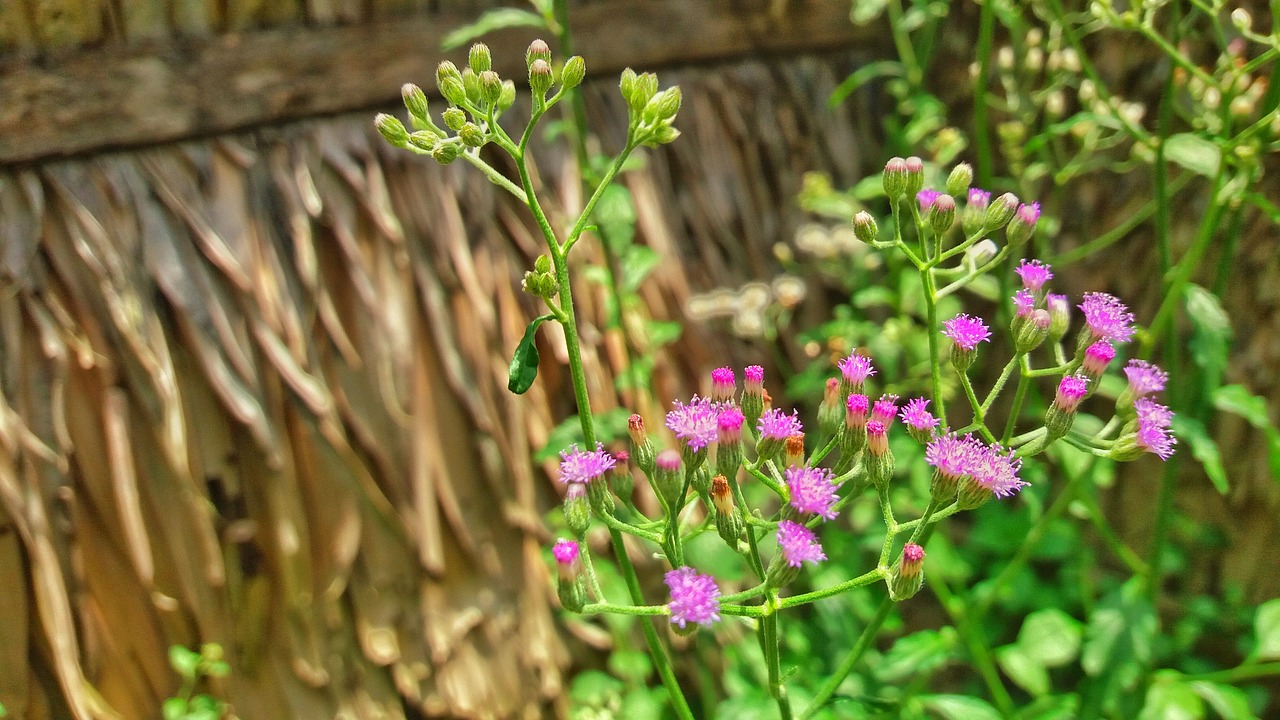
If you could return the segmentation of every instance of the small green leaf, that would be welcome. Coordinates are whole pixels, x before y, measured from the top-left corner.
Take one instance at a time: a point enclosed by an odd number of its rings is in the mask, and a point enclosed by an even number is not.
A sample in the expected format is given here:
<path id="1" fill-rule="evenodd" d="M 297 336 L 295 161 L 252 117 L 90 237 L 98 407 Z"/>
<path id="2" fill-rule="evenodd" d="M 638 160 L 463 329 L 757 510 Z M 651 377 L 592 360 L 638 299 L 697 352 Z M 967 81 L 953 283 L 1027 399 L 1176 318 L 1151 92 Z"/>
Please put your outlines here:
<path id="1" fill-rule="evenodd" d="M 875 674 L 881 682 L 892 683 L 916 676 L 927 676 L 930 672 L 944 664 L 948 660 L 951 646 L 948 638 L 933 630 L 923 630 L 898 639 L 876 666 Z"/>
<path id="2" fill-rule="evenodd" d="M 503 29 L 518 27 L 528 27 L 545 28 L 545 23 L 542 17 L 529 11 L 513 8 L 500 8 L 486 11 L 474 22 L 452 30 L 442 39 L 442 49 L 451 50 L 462 46 L 488 33 Z"/>
<path id="3" fill-rule="evenodd" d="M 536 332 L 540 324 L 553 317 L 549 315 L 542 315 L 530 322 L 513 356 L 509 369 L 508 389 L 512 392 L 518 394 L 523 394 L 528 391 L 537 375 L 540 357 L 536 345 Z"/>
<path id="4" fill-rule="evenodd" d="M 1221 150 L 1216 144 L 1197 135 L 1189 133 L 1177 133 L 1164 140 L 1164 154 L 1167 159 L 1193 172 L 1206 177 L 1214 177 L 1218 172 L 1221 161 Z"/>
<path id="5" fill-rule="evenodd" d="M 1052 696 L 1045 696 L 1037 698 L 1022 709 L 1018 716 L 1019 720 L 1076 720 L 1079 716 L 1079 696 L 1074 694 Z"/>
<path id="6" fill-rule="evenodd" d="M 186 699 L 177 697 L 166 698 L 162 705 L 162 713 L 164 720 L 183 720 L 187 717 L 188 709 L 188 703 Z"/>
<path id="7" fill-rule="evenodd" d="M 1133 688 L 1142 675 L 1142 669 L 1151 660 L 1153 643 L 1157 632 L 1157 622 L 1154 611 L 1142 587 L 1142 581 L 1135 577 L 1103 598 L 1089 618 L 1081 658 L 1081 665 L 1088 676 L 1099 679 L 1092 691 L 1102 694 L 1105 702 L 1117 697 L 1123 692 Z"/>
<path id="8" fill-rule="evenodd" d="M 598 223 L 601 231 L 608 241 L 610 246 L 619 252 L 631 244 L 634 236 L 637 217 L 631 193 L 624 185 L 612 184 L 604 190 L 593 211 L 593 217 Z"/>
<path id="9" fill-rule="evenodd" d="M 581 673 L 573 680 L 570 691 L 570 696 L 577 704 L 600 708 L 605 707 L 613 700 L 620 697 L 625 688 L 621 681 L 602 672 L 589 670 Z"/>
<path id="10" fill-rule="evenodd" d="M 1256 645 L 1251 657 L 1262 660 L 1271 660 L 1280 659 L 1280 599 L 1274 599 L 1264 603 L 1258 607 L 1255 618 L 1254 625 L 1256 640 Z"/>
<path id="11" fill-rule="evenodd" d="M 1061 610 L 1051 608 L 1034 612 L 1025 619 L 1018 635 L 1017 644 L 1028 656 L 1048 667 L 1060 667 L 1069 663 L 1076 658 L 1081 646 L 1083 631 L 1081 623 Z"/>
<path id="12" fill-rule="evenodd" d="M 584 439 L 578 415 L 571 415 L 558 424 L 548 435 L 546 443 L 534 456 L 535 461 L 542 462 L 556 457 L 559 453 L 572 445 L 583 446 Z M 626 437 L 628 428 L 629 410 L 622 408 L 615 408 L 594 415 L 594 429 L 598 441 L 607 444 Z"/>
<path id="13" fill-rule="evenodd" d="M 643 245 L 628 245 L 624 251 L 620 261 L 622 271 L 621 288 L 626 293 L 635 293 L 643 281 L 662 260 L 661 256 L 653 249 Z"/>
<path id="14" fill-rule="evenodd" d="M 1037 659 L 1028 654 L 1019 644 L 1011 644 L 996 649 L 996 659 L 1001 669 L 1020 687 L 1033 696 L 1039 696 L 1049 693 L 1051 686 L 1047 668 Z"/>
<path id="15" fill-rule="evenodd" d="M 653 669 L 647 653 L 631 650 L 619 650 L 612 653 L 608 659 L 608 666 L 611 673 L 633 686 L 642 685 Z"/>
<path id="16" fill-rule="evenodd" d="M 1182 680 L 1179 674 L 1174 671 L 1162 671 L 1156 674 L 1155 679 L 1147 691 L 1144 706 L 1137 720 L 1199 720 L 1204 717 L 1205 712 L 1204 703 L 1191 686 Z"/>
<path id="17" fill-rule="evenodd" d="M 1280 430 L 1275 427 L 1270 420 L 1266 400 L 1253 394 L 1244 385 L 1227 385 L 1216 389 L 1213 394 L 1213 403 L 1219 410 L 1237 415 L 1243 418 L 1256 428 L 1265 433 L 1268 441 L 1270 472 L 1280 482 Z"/>
<path id="18" fill-rule="evenodd" d="M 1203 681 L 1193 681 L 1188 684 L 1197 694 L 1207 702 L 1220 717 L 1232 720 L 1257 720 L 1257 716 L 1251 710 L 1247 696 L 1242 689 L 1231 686 Z"/>
<path id="19" fill-rule="evenodd" d="M 1185 289 L 1185 308 L 1193 326 L 1193 331 L 1189 346 L 1193 361 L 1204 370 L 1208 386 L 1212 387 L 1218 384 L 1226 368 L 1229 354 L 1229 342 L 1232 335 L 1230 320 L 1217 296 L 1202 287 L 1192 284 Z"/>
<path id="20" fill-rule="evenodd" d="M 230 666 L 224 661 L 216 660 L 207 663 L 206 671 L 209 676 L 217 678 L 226 677 L 230 672 Z"/>
<path id="21" fill-rule="evenodd" d="M 1229 489 L 1226 473 L 1218 446 L 1210 436 L 1202 423 L 1194 418 L 1178 415 L 1173 418 L 1172 429 L 1177 437 L 1185 441 L 1190 448 L 1192 455 L 1201 462 L 1206 474 L 1219 492 L 1225 496 Z"/>
<path id="22" fill-rule="evenodd" d="M 669 344 L 676 341 L 682 335 L 683 325 L 678 321 L 648 321 L 645 326 L 647 334 L 647 339 L 651 349 L 655 349 Z"/>
<path id="23" fill-rule="evenodd" d="M 922 695 L 918 697 L 925 708 L 946 720 L 1000 720 L 1001 716 L 997 710 L 985 701 L 972 697 L 960 695 Z"/>
<path id="24" fill-rule="evenodd" d="M 194 679 L 197 674 L 197 669 L 201 660 L 200 654 L 180 645 L 172 645 L 168 652 L 169 661 L 174 670 L 182 677 L 189 680 Z"/>

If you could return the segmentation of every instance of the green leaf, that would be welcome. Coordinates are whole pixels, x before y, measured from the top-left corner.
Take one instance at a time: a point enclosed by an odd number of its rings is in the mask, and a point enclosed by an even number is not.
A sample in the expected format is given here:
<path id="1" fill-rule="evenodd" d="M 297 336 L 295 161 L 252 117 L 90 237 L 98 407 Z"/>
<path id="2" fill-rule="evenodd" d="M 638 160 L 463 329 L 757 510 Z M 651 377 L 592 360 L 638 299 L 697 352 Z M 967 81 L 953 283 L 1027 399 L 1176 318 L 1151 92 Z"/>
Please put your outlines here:
<path id="1" fill-rule="evenodd" d="M 162 708 L 162 713 L 164 720 L 185 720 L 188 710 L 188 703 L 186 699 L 177 697 L 171 697 L 163 701 Z"/>
<path id="2" fill-rule="evenodd" d="M 1089 618 L 1082 651 L 1081 664 L 1087 675 L 1098 680 L 1090 690 L 1103 696 L 1104 702 L 1135 686 L 1152 655 L 1152 646 L 1158 628 L 1155 614 L 1139 578 L 1134 578 L 1103 598 Z"/>
<path id="3" fill-rule="evenodd" d="M 884 11 L 887 5 L 887 0 L 860 0 L 851 4 L 850 17 L 850 21 L 856 25 L 864 25 L 878 18 Z"/>
<path id="4" fill-rule="evenodd" d="M 624 185 L 612 184 L 604 190 L 593 211 L 593 217 L 612 248 L 619 250 L 630 245 L 633 241 L 637 217 L 631 193 Z"/>
<path id="5" fill-rule="evenodd" d="M 1221 161 L 1221 150 L 1216 144 L 1195 134 L 1187 133 L 1177 133 L 1164 140 L 1164 154 L 1167 159 L 1195 173 L 1212 178 L 1218 173 Z"/>
<path id="6" fill-rule="evenodd" d="M 1021 710 L 1018 715 L 1019 720 L 1076 720 L 1079 716 L 1078 708 L 1079 704 L 1079 696 L 1074 694 L 1038 697 Z"/>
<path id="7" fill-rule="evenodd" d="M 620 697 L 625 688 L 620 680 L 600 671 L 588 670 L 575 677 L 570 688 L 570 696 L 575 703 L 598 708 L 606 707 L 612 699 Z"/>
<path id="8" fill-rule="evenodd" d="M 1192 283 L 1185 289 L 1185 307 L 1193 326 L 1193 332 L 1189 344 L 1193 361 L 1204 370 L 1207 385 L 1212 388 L 1218 384 L 1226 368 L 1229 354 L 1229 341 L 1232 335 L 1230 321 L 1218 298 L 1212 293 Z"/>
<path id="9" fill-rule="evenodd" d="M 1280 659 L 1280 599 L 1274 599 L 1264 603 L 1258 607 L 1254 620 L 1255 644 L 1251 657 L 1262 660 L 1271 660 Z"/>
<path id="10" fill-rule="evenodd" d="M 638 720 L 661 720 L 667 703 L 667 697 L 666 690 L 661 687 L 652 688 L 644 687 L 637 687 L 630 690 L 623 696 L 617 717 Z"/>
<path id="11" fill-rule="evenodd" d="M 189 680 L 195 679 L 201 658 L 200 654 L 180 645 L 173 645 L 169 647 L 168 656 L 171 667 L 183 678 Z"/>
<path id="12" fill-rule="evenodd" d="M 1020 687 L 1033 696 L 1039 696 L 1049 693 L 1051 686 L 1048 671 L 1043 663 L 1029 654 L 1018 644 L 1011 644 L 996 649 L 996 659 L 1001 669 Z"/>
<path id="13" fill-rule="evenodd" d="M 875 674 L 880 681 L 886 683 L 893 683 L 919 675 L 925 675 L 944 664 L 948 660 L 952 643 L 949 638 L 933 630 L 923 630 L 898 639 L 876 666 Z"/>
<path id="14" fill-rule="evenodd" d="M 645 325 L 650 349 L 655 349 L 669 344 L 676 341 L 682 335 L 683 325 L 678 321 L 649 321 Z"/>
<path id="15" fill-rule="evenodd" d="M 1075 659 L 1080 650 L 1083 632 L 1081 623 L 1061 610 L 1050 608 L 1031 613 L 1024 621 L 1017 639 L 1017 645 L 1031 658 L 1048 667 L 1062 667 Z"/>
<path id="16" fill-rule="evenodd" d="M 1156 674 L 1156 680 L 1152 683 L 1147 692 L 1143 709 L 1137 720 L 1199 720 L 1204 717 L 1205 711 L 1203 702 L 1190 685 L 1183 681 L 1177 671 L 1162 671 Z"/>
<path id="17" fill-rule="evenodd" d="M 546 25 L 542 17 L 529 11 L 513 8 L 500 8 L 486 11 L 474 22 L 452 30 L 442 39 L 442 49 L 451 50 L 462 46 L 488 33 L 503 29 L 518 27 L 533 27 L 545 29 Z"/>
<path id="18" fill-rule="evenodd" d="M 1178 415 L 1173 418 L 1171 427 L 1177 437 L 1186 442 L 1195 458 L 1200 461 L 1208 477 L 1220 494 L 1226 495 L 1229 489 L 1225 470 L 1218 447 L 1200 421 L 1183 415 Z"/>
<path id="19" fill-rule="evenodd" d="M 865 84 L 877 78 L 884 77 L 901 77 L 905 75 L 905 69 L 900 61 L 880 60 L 866 64 L 851 74 L 833 91 L 828 100 L 829 107 L 834 108 Z M 868 4 L 855 2 L 855 6 Z"/>
<path id="20" fill-rule="evenodd" d="M 540 316 L 531 321 L 514 353 L 509 369 L 508 389 L 515 394 L 523 394 L 528 391 L 537 375 L 540 357 L 536 345 L 536 331 L 541 324 L 553 317 L 549 314 Z"/>
<path id="21" fill-rule="evenodd" d="M 1232 686 L 1204 681 L 1193 681 L 1188 684 L 1197 694 L 1207 702 L 1220 717 L 1232 720 L 1257 720 L 1257 716 L 1251 710 L 1247 695 L 1239 688 Z"/>
<path id="22" fill-rule="evenodd" d="M 1240 416 L 1256 428 L 1264 432 L 1268 440 L 1270 470 L 1273 477 L 1280 481 L 1280 432 L 1270 420 L 1266 400 L 1253 394 L 1244 385 L 1227 385 L 1216 389 L 1213 394 L 1213 403 L 1217 409 Z"/>
<path id="23" fill-rule="evenodd" d="M 960 695 L 922 695 L 918 697 L 926 709 L 946 720 L 1000 720 L 1001 716 L 997 710 L 985 701 L 972 697 Z"/>
<path id="24" fill-rule="evenodd" d="M 612 653 L 608 659 L 608 667 L 611 673 L 631 685 L 642 685 L 653 669 L 647 653 L 631 650 L 620 650 Z"/>
<path id="25" fill-rule="evenodd" d="M 643 281 L 662 260 L 661 256 L 653 249 L 643 245 L 628 245 L 620 258 L 620 263 L 622 272 L 621 287 L 625 293 L 635 293 Z"/>

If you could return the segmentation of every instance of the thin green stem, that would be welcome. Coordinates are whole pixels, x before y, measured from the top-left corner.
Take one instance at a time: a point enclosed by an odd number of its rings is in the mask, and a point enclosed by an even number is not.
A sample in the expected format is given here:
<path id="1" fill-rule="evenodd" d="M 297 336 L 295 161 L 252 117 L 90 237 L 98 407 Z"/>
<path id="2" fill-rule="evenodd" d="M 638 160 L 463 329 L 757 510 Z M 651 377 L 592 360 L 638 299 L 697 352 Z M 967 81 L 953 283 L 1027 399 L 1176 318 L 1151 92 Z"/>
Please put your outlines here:
<path id="1" fill-rule="evenodd" d="M 528 197 L 524 190 L 517 186 L 501 173 L 471 151 L 466 151 L 461 154 L 462 159 L 477 168 L 494 184 L 509 192 L 524 204 L 528 205 Z"/>
<path id="2" fill-rule="evenodd" d="M 1012 717 L 1015 713 L 1015 707 L 1012 699 L 1001 679 L 991 654 L 977 624 L 973 622 L 964 606 L 950 589 L 944 579 L 939 578 L 930 582 L 929 586 L 953 620 L 956 628 L 968 651 L 973 664 L 982 678 L 998 710 L 1003 717 Z"/>
<path id="3" fill-rule="evenodd" d="M 1012 437 L 1021 408 L 1024 401 L 1028 384 L 1029 372 L 1031 371 L 1028 356 L 1024 354 L 1020 359 L 1020 374 L 1012 406 L 1009 412 L 1005 430 L 1002 436 L 1001 444 L 1007 446 Z"/>
<path id="4" fill-rule="evenodd" d="M 864 587 L 885 578 L 885 573 L 880 567 L 868 572 L 825 589 L 810 592 L 792 596 L 782 599 L 778 603 L 779 609 L 793 607 L 807 604 L 843 593 L 853 589 Z"/>
<path id="5" fill-rule="evenodd" d="M 924 296 L 926 307 L 927 333 L 930 357 L 931 377 L 933 398 L 938 417 L 942 418 L 945 426 L 946 420 L 945 401 L 942 394 L 941 369 L 941 361 L 939 357 L 939 328 L 938 324 L 936 290 L 931 269 L 925 268 L 920 271 L 921 280 L 924 286 Z"/>
<path id="6" fill-rule="evenodd" d="M 991 407 L 1003 388 L 1013 370 L 1018 363 L 1018 357 L 1014 356 L 1006 365 L 1002 370 L 1000 375 L 986 398 L 981 405 L 981 413 L 984 418 L 989 411 Z"/>
<path id="7" fill-rule="evenodd" d="M 1184 680 L 1191 682 L 1203 682 L 1231 684 L 1274 675 L 1280 675 L 1280 662 L 1270 662 L 1252 664 L 1246 663 L 1234 668 L 1184 676 Z"/>
<path id="8" fill-rule="evenodd" d="M 800 720 L 808 720 L 826 705 L 875 639 L 881 627 L 892 611 L 895 604 L 887 595 L 868 622 L 858 640 L 842 660 L 840 664 L 819 689 L 810 704 L 800 715 Z"/>
<path id="9" fill-rule="evenodd" d="M 776 609 L 777 598 L 772 592 L 769 601 L 769 609 L 764 612 L 757 627 L 762 648 L 765 654 L 770 692 L 778 707 L 781 720 L 792 720 L 793 716 L 787 691 L 781 679 L 781 653 L 777 613 L 771 610 Z"/>
<path id="10" fill-rule="evenodd" d="M 990 188 L 993 177 L 993 164 L 995 155 L 991 150 L 991 141 L 988 117 L 988 89 L 990 82 L 992 51 L 995 23 L 994 2 L 984 2 L 981 7 L 976 55 L 978 66 L 978 75 L 975 86 L 974 101 L 974 139 L 977 164 L 976 172 L 978 187 Z"/>

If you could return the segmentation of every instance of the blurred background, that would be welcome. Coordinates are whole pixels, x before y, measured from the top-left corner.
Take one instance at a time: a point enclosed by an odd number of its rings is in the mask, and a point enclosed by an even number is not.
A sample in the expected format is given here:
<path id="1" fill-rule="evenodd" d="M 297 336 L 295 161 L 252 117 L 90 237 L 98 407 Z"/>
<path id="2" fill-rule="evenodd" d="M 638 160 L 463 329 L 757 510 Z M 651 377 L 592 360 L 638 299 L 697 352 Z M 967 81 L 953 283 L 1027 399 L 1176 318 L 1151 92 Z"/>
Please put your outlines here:
<path id="1" fill-rule="evenodd" d="M 525 397 L 506 391 L 507 362 L 537 304 L 518 288 L 542 245 L 527 210 L 462 163 L 445 166 L 385 146 L 372 126 L 375 111 L 398 114 L 400 84 L 415 81 L 432 94 L 439 60 L 462 62 L 473 36 L 490 44 L 498 72 L 522 85 L 525 46 L 534 37 L 565 41 L 547 8 L 474 0 L 7 0 L 0 7 L 0 590 L 0 703 L 16 718 L 153 718 L 182 685 L 169 649 L 218 642 L 232 673 L 208 686 L 242 718 L 559 717 L 574 703 L 611 717 L 661 717 L 641 648 L 628 624 L 561 617 L 546 559 L 561 489 L 547 475 L 571 435 L 573 404 L 560 337 L 544 334 L 541 374 Z M 622 143 L 627 115 L 616 84 L 623 67 L 653 71 L 684 90 L 679 141 L 644 154 L 598 211 L 603 241 L 582 243 L 579 297 L 593 398 L 607 436 L 620 441 L 632 411 L 658 426 L 669 400 L 703 390 L 712 367 L 765 364 L 775 402 L 815 410 L 833 358 L 867 347 L 900 393 L 921 389 L 928 357 L 908 272 L 856 242 L 847 219 L 864 207 L 884 217 L 877 173 L 892 154 L 923 156 L 935 183 L 959 160 L 976 165 L 978 186 L 1041 201 L 1045 215 L 1027 252 L 1054 264 L 1056 292 L 1113 292 L 1150 328 L 1133 347 L 1175 373 L 1168 400 L 1185 419 L 1175 460 L 1090 464 L 1066 451 L 1037 467 L 1029 499 L 963 518 L 937 540 L 944 594 L 916 598 L 876 651 L 893 660 L 894 637 L 934 638 L 929 662 L 854 679 L 861 693 L 904 683 L 981 694 L 965 644 L 948 635 L 950 598 L 998 575 L 1071 477 L 1091 478 L 1059 511 L 983 627 L 991 646 L 1012 642 L 1027 613 L 1053 605 L 1083 623 L 1129 576 L 1155 572 L 1152 614 L 1161 628 L 1138 661 L 1191 674 L 1235 666 L 1249 651 L 1257 605 L 1280 596 L 1274 555 L 1280 463 L 1280 254 L 1277 249 L 1275 6 L 1246 2 L 1252 26 L 1215 3 L 1137 11 L 1082 3 L 764 0 L 587 0 L 566 3 L 574 52 L 587 58 L 581 122 L 558 118 L 535 143 L 537 171 L 556 225 L 577 216 L 584 169 Z M 725 635 L 688 642 L 681 670 L 707 716 L 749 717 L 752 659 L 718 649 Z M 872 606 L 855 596 L 813 613 L 811 628 L 787 637 L 790 660 L 821 680 Z M 1001 322 L 1008 277 L 982 285 L 949 306 Z M 1245 684 L 1252 712 L 1276 711 L 1274 674 Z M 636 548 L 651 600 L 661 596 L 660 565 Z M 1054 670 L 1061 688 L 1097 680 L 1087 666 Z M 1000 666 L 1017 699 L 1036 695 L 1037 683 Z M 856 518 L 840 558 L 865 554 Z M 1120 686 L 1099 701 L 1109 715 L 1123 707 Z M 523 127 L 527 99 L 519 98 L 507 127 Z M 1051 386 L 1029 408 L 1042 413 Z"/>

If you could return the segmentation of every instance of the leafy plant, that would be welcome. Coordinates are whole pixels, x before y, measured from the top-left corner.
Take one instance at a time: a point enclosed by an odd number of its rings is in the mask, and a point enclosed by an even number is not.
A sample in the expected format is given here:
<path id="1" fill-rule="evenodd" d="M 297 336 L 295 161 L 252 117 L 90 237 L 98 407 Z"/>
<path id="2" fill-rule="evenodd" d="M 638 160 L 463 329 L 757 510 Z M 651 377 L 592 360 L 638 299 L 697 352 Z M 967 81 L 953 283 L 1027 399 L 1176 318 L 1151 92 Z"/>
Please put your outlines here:
<path id="1" fill-rule="evenodd" d="M 183 680 L 178 694 L 165 700 L 162 706 L 164 720 L 219 720 L 227 715 L 228 705 L 207 693 L 196 693 L 197 689 L 210 678 L 222 678 L 228 675 L 230 668 L 223 658 L 222 647 L 216 643 L 204 643 L 198 652 L 179 645 L 171 646 L 169 650 L 170 665 Z"/>

